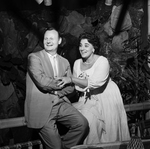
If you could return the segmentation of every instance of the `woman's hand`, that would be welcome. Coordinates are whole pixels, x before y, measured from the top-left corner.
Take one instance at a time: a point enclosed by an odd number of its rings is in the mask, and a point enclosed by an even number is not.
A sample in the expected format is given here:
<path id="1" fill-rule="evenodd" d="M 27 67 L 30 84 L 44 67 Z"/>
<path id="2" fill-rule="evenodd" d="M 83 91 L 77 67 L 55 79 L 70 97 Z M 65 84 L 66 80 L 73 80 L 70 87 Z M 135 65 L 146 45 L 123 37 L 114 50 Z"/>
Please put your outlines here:
<path id="1" fill-rule="evenodd" d="M 67 84 L 71 83 L 72 81 L 71 77 L 59 77 L 55 78 L 58 82 L 57 86 L 61 88 L 65 86 Z"/>

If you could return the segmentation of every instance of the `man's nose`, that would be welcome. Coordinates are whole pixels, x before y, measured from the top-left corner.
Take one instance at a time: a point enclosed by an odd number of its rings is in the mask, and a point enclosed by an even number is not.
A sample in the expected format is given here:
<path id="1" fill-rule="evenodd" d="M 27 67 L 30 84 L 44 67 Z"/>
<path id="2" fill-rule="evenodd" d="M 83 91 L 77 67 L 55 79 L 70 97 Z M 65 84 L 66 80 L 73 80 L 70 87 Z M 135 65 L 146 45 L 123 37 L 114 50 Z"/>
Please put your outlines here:
<path id="1" fill-rule="evenodd" d="M 48 38 L 47 43 L 51 43 L 51 39 L 49 39 Z"/>

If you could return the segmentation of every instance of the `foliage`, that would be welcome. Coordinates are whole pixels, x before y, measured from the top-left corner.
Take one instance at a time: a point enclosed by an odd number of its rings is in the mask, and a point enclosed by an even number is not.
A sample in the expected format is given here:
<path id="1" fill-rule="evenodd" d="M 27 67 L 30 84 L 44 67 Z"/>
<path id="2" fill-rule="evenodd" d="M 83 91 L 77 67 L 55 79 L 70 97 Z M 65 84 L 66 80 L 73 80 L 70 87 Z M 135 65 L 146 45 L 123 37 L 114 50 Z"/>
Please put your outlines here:
<path id="1" fill-rule="evenodd" d="M 117 64 L 113 60 L 115 59 L 111 59 L 112 63 L 113 62 L 112 66 L 113 70 L 111 72 L 112 79 L 117 83 L 120 89 L 123 99 L 124 104 L 140 103 L 145 101 L 149 99 L 150 95 L 148 93 L 149 88 L 147 86 L 147 79 L 143 67 L 147 61 L 146 62 L 147 52 L 148 48 L 142 49 L 141 48 L 141 44 L 142 44 L 139 36 L 137 36 L 129 40 L 125 42 L 127 42 L 123 52 L 121 53 L 120 60 Z M 136 122 L 136 121 L 144 118 L 143 115 L 148 111 L 137 111 L 133 112 L 129 112 L 127 113 L 129 120 L 129 122 Z"/>
<path id="2" fill-rule="evenodd" d="M 11 54 L 6 55 L 3 51 L 1 52 L 0 53 L 0 73 L 1 81 L 3 84 L 4 85 L 9 85 L 11 81 L 12 82 L 14 87 L 16 90 L 16 91 L 20 90 L 23 96 L 25 95 L 25 81 L 21 74 L 21 72 L 25 73 L 26 71 L 26 64 L 24 60 L 20 58 L 16 57 L 13 58 Z"/>

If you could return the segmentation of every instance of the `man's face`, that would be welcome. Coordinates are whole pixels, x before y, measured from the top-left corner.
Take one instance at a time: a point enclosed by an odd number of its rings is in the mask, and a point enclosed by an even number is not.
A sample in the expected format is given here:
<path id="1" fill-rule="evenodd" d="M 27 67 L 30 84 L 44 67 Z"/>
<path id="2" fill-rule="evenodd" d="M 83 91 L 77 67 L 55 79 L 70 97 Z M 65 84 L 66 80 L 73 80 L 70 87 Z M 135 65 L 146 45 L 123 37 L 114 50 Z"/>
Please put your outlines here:
<path id="1" fill-rule="evenodd" d="M 45 32 L 44 36 L 44 40 L 43 41 L 44 47 L 46 51 L 54 53 L 57 52 L 58 45 L 62 42 L 61 41 L 59 37 L 58 32 L 55 30 L 49 30 Z"/>

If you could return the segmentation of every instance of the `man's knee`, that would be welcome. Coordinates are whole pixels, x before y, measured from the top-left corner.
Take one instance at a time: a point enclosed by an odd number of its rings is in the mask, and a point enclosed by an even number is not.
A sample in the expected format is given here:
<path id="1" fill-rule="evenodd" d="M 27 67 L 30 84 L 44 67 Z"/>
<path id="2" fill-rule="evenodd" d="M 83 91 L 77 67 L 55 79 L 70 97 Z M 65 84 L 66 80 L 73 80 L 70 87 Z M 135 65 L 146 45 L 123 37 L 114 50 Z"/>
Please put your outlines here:
<path id="1" fill-rule="evenodd" d="M 82 137 L 79 143 L 79 144 L 83 144 L 84 139 L 85 139 L 89 132 L 89 124 L 86 118 L 84 116 L 80 122 L 80 132 L 82 135 Z"/>
<path id="2" fill-rule="evenodd" d="M 85 131 L 89 131 L 89 124 L 86 118 L 84 120 L 84 128 L 87 130 Z"/>
<path id="3" fill-rule="evenodd" d="M 89 124 L 86 118 L 84 116 L 80 119 L 81 131 L 89 131 Z"/>

